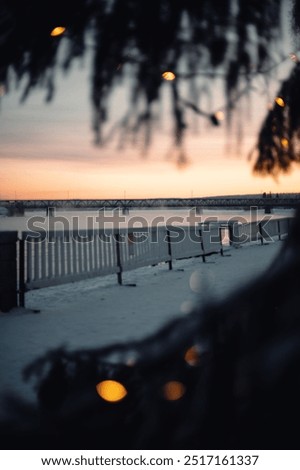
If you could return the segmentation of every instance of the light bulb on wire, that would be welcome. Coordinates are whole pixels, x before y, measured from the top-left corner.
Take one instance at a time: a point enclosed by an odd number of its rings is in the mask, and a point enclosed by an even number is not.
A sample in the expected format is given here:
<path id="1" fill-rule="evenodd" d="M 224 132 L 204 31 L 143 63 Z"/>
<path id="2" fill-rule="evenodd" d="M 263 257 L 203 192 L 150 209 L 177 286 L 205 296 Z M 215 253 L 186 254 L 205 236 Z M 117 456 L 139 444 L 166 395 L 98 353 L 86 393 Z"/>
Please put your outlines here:
<path id="1" fill-rule="evenodd" d="M 51 30 L 50 34 L 52 37 L 56 37 L 62 35 L 66 30 L 67 29 L 63 26 L 57 26 Z"/>
<path id="2" fill-rule="evenodd" d="M 162 73 L 162 78 L 167 81 L 173 81 L 176 77 L 175 73 L 171 71 L 164 71 L 166 72 Z"/>

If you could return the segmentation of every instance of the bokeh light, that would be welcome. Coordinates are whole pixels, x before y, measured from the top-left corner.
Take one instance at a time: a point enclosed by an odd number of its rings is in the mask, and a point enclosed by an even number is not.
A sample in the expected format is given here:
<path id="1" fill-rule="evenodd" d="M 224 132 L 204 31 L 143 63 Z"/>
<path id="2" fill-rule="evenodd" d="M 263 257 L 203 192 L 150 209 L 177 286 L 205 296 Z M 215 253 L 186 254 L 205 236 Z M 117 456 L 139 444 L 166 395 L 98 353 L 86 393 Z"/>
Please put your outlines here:
<path id="1" fill-rule="evenodd" d="M 171 401 L 175 401 L 180 399 L 184 395 L 186 390 L 184 385 L 181 382 L 177 381 L 168 381 L 163 387 L 163 394 L 165 399 Z"/>
<path id="2" fill-rule="evenodd" d="M 191 300 L 186 300 L 182 302 L 180 308 L 181 313 L 189 315 L 187 314 L 189 314 L 193 312 L 195 305 L 193 301 Z"/>
<path id="3" fill-rule="evenodd" d="M 63 34 L 66 30 L 66 28 L 62 26 L 58 26 L 54 28 L 53 28 L 50 34 L 53 37 L 59 36 Z"/>
<path id="4" fill-rule="evenodd" d="M 185 353 L 184 358 L 188 365 L 192 366 L 196 366 L 199 365 L 200 361 L 200 355 L 199 348 L 196 346 L 191 346 Z"/>
<path id="5" fill-rule="evenodd" d="M 118 402 L 125 398 L 127 394 L 127 390 L 126 389 L 120 382 L 112 380 L 105 380 L 100 382 L 96 385 L 96 389 L 99 396 L 104 400 L 110 402 Z"/>
<path id="6" fill-rule="evenodd" d="M 275 101 L 278 106 L 283 107 L 285 106 L 285 103 L 282 97 L 279 96 L 275 98 Z"/>
<path id="7" fill-rule="evenodd" d="M 189 285 L 191 290 L 196 293 L 201 293 L 202 289 L 202 274 L 198 271 L 194 271 L 191 275 L 189 281 Z"/>
<path id="8" fill-rule="evenodd" d="M 223 121 L 225 117 L 225 115 L 223 111 L 219 110 L 220 111 L 215 112 L 215 114 L 214 114 L 216 118 L 220 121 Z"/>
<path id="9" fill-rule="evenodd" d="M 286 138 L 282 138 L 281 141 L 281 146 L 286 149 L 290 148 L 289 147 L 289 140 Z"/>
<path id="10" fill-rule="evenodd" d="M 163 73 L 162 76 L 165 80 L 170 81 L 174 80 L 176 77 L 176 75 L 171 71 L 167 71 Z"/>

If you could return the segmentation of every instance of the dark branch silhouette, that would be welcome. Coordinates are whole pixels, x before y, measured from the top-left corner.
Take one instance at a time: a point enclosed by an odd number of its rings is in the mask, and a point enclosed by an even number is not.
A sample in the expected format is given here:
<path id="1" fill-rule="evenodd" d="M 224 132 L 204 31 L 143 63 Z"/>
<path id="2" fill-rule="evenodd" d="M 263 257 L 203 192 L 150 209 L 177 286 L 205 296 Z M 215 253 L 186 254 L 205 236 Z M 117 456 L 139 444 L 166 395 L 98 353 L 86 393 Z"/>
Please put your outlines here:
<path id="1" fill-rule="evenodd" d="M 300 117 L 299 113 L 300 99 L 299 83 L 300 77 L 300 68 L 298 63 L 288 79 L 284 81 L 278 93 L 275 101 L 273 107 L 268 114 L 262 127 L 258 138 L 257 149 L 258 155 L 254 169 L 258 174 L 271 174 L 276 175 L 281 172 L 286 172 L 290 170 L 292 163 L 300 163 L 300 157 L 299 139 L 300 133 Z"/>
<path id="2" fill-rule="evenodd" d="M 144 147 L 148 147 L 151 142 L 155 117 L 154 106 L 161 98 L 161 92 L 164 81 L 162 74 L 167 71 L 172 71 L 176 77 L 172 84 L 172 117 L 174 124 L 174 142 L 177 147 L 182 145 L 188 127 L 187 108 L 208 119 L 214 125 L 220 124 L 214 110 L 203 110 L 199 104 L 203 92 L 199 91 L 199 79 L 213 85 L 213 78 L 223 77 L 227 112 L 229 117 L 239 96 L 239 86 L 251 85 L 252 78 L 260 73 L 270 74 L 285 59 L 277 57 L 280 45 L 282 5 L 287 11 L 289 3 L 285 0 L 248 1 L 238 0 L 204 0 L 196 2 L 192 0 L 157 0 L 142 2 L 138 0 L 53 0 L 37 1 L 2 0 L 0 8 L 0 81 L 9 89 L 10 71 L 14 70 L 17 80 L 23 84 L 23 100 L 36 86 L 43 86 L 47 89 L 46 100 L 51 100 L 55 92 L 55 74 L 58 67 L 68 70 L 76 58 L 83 56 L 90 48 L 93 55 L 91 81 L 91 96 L 94 134 L 96 144 L 106 143 L 108 137 L 104 133 L 104 125 L 110 121 L 109 97 L 117 83 L 126 82 L 131 89 L 131 95 L 127 117 L 120 120 L 119 128 L 123 134 L 132 134 L 134 143 L 138 134 L 144 141 Z M 266 122 L 257 147 L 258 153 L 256 169 L 265 172 L 277 172 L 288 169 L 291 162 L 299 160 L 293 145 L 281 152 L 271 129 Z M 293 13 L 294 29 L 298 28 L 299 2 L 295 1 Z M 188 97 L 181 96 L 180 86 L 183 81 L 188 81 Z M 51 36 L 54 27 L 65 27 L 65 34 Z M 58 59 L 61 43 L 64 51 L 64 59 L 61 64 Z M 290 87 L 290 93 L 295 92 L 295 87 Z M 297 139 L 297 134 L 293 128 L 293 136 Z"/>

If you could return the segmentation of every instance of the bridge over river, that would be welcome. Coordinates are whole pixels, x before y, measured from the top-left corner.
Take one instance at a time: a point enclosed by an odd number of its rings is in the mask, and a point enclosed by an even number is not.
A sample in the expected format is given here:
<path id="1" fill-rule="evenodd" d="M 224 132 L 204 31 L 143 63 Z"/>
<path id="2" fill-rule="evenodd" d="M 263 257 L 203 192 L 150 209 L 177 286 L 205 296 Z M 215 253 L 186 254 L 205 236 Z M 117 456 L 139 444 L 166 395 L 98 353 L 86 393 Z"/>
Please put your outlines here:
<path id="1" fill-rule="evenodd" d="M 24 215 L 25 211 L 41 210 L 45 210 L 47 214 L 54 214 L 54 210 L 113 210 L 120 209 L 124 213 L 129 213 L 130 209 L 145 209 L 150 208 L 161 209 L 196 208 L 196 211 L 200 213 L 203 209 L 215 208 L 232 209 L 247 209 L 251 207 L 257 207 L 265 210 L 266 213 L 270 213 L 273 208 L 279 208 L 292 209 L 298 207 L 300 203 L 300 194 L 294 194 L 273 196 L 267 195 L 264 197 L 255 195 L 251 196 L 234 196 L 214 197 L 192 198 L 163 198 L 141 199 L 74 199 L 32 200 L 4 200 L 0 201 L 0 207 L 5 207 L 8 211 L 8 215 Z"/>

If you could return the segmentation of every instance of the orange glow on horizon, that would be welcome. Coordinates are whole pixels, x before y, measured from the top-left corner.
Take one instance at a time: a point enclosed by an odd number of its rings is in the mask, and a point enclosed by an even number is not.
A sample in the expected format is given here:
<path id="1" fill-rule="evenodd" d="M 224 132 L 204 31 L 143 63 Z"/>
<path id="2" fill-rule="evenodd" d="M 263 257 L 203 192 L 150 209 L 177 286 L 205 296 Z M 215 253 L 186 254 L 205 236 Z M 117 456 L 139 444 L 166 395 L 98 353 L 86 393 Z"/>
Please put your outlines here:
<path id="1" fill-rule="evenodd" d="M 1 164 L 1 182 L 0 199 L 93 199 L 172 198 L 200 197 L 224 195 L 262 194 L 263 192 L 282 193 L 300 192 L 300 169 L 295 165 L 289 174 L 280 176 L 277 181 L 271 177 L 260 177 L 252 175 L 252 164 L 242 159 L 226 158 L 219 159 L 209 159 L 192 162 L 180 171 L 174 162 L 159 160 L 149 160 L 137 159 L 131 162 L 113 162 L 106 164 L 91 161 L 56 161 L 46 160 L 40 161 L 25 159 L 2 159 Z"/>

